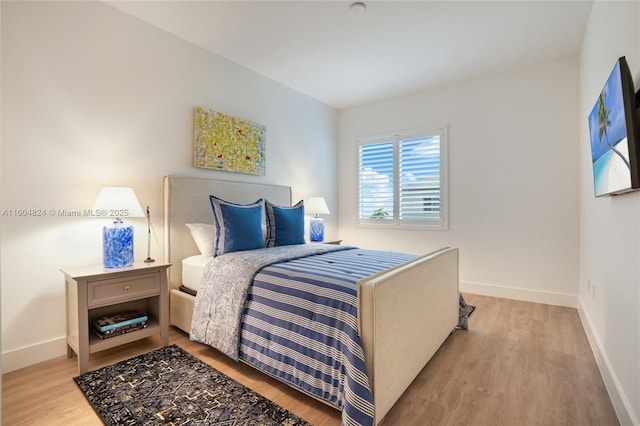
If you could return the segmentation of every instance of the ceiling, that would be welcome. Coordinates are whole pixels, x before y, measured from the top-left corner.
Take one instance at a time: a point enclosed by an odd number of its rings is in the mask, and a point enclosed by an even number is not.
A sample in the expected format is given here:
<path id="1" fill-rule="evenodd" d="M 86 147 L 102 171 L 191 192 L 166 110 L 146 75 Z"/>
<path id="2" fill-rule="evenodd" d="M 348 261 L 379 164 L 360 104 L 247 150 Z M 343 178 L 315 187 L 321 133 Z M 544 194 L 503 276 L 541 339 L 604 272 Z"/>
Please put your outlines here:
<path id="1" fill-rule="evenodd" d="M 350 1 L 184 1 L 108 1 L 112 6 L 333 107 L 339 109 L 413 92 L 419 90 L 563 57 L 578 54 L 592 4 L 586 1 L 366 1 L 366 12 L 350 12 Z"/>

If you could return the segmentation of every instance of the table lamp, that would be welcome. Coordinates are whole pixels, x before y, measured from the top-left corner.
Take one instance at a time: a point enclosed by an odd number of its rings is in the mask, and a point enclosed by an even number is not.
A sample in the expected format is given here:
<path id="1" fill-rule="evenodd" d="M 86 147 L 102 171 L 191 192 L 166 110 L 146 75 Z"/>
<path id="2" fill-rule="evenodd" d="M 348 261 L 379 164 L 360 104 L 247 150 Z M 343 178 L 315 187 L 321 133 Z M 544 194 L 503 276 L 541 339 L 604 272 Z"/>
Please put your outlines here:
<path id="1" fill-rule="evenodd" d="M 304 205 L 306 212 L 316 215 L 310 219 L 310 242 L 322 242 L 324 239 L 324 220 L 318 216 L 321 214 L 331 214 L 323 197 L 312 197 L 307 200 Z"/>
<path id="2" fill-rule="evenodd" d="M 133 226 L 122 221 L 121 217 L 146 217 L 138 201 L 132 188 L 124 187 L 103 187 L 98 195 L 92 209 L 94 215 L 98 217 L 114 217 L 114 222 L 103 227 L 103 263 L 105 268 L 119 268 L 133 265 Z"/>

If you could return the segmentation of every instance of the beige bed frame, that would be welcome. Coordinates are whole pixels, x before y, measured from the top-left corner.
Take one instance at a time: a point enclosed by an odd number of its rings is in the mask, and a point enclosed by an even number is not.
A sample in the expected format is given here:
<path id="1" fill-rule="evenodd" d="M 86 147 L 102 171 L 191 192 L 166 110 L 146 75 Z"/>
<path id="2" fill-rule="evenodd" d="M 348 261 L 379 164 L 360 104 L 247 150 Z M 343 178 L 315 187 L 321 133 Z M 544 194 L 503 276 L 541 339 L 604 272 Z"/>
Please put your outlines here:
<path id="1" fill-rule="evenodd" d="M 458 249 L 445 248 L 417 258 L 410 262 L 363 279 L 358 283 L 359 323 L 367 370 L 374 398 L 375 424 L 379 423 L 458 324 Z M 240 203 L 249 203 L 263 197 L 276 204 L 291 205 L 291 188 L 285 186 L 249 183 L 190 177 L 168 176 L 164 178 L 164 239 L 165 261 L 172 263 L 170 270 L 170 323 L 186 332 L 190 331 L 195 298 L 179 290 L 182 273 L 181 259 L 199 253 L 185 223 L 212 223 L 213 217 L 208 196 L 212 194 L 229 201 Z"/>

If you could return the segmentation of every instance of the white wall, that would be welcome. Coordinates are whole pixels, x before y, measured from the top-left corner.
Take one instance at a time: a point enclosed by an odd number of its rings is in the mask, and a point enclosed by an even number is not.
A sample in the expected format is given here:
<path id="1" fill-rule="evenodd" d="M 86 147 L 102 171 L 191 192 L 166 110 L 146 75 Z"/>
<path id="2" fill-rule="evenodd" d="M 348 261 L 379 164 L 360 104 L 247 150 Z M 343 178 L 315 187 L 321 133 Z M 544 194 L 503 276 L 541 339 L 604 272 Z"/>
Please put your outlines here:
<path id="1" fill-rule="evenodd" d="M 374 248 L 423 253 L 442 246 L 460 247 L 461 289 L 477 293 L 564 305 L 575 306 L 578 289 L 578 141 L 578 61 L 576 56 L 517 70 L 339 111 L 339 236 L 347 243 Z M 448 124 L 449 162 L 449 231 L 403 230 L 384 230 L 356 226 L 357 175 L 355 138 L 362 136 L 397 130 L 416 128 L 439 123 Z"/>
<path id="2" fill-rule="evenodd" d="M 177 174 L 292 185 L 294 201 L 314 195 L 325 195 L 331 211 L 337 211 L 337 175 L 335 164 L 337 145 L 337 111 L 99 2 L 2 2 L 2 94 L 1 209 L 45 209 L 47 217 L 1 217 L 2 352 L 4 372 L 65 353 L 65 313 L 63 268 L 101 262 L 101 220 L 51 215 L 51 209 L 90 209 L 100 187 L 114 185 L 132 186 L 143 206 L 149 205 L 159 242 L 153 242 L 153 258 L 162 259 L 162 175 Z M 192 168 L 193 107 L 207 107 L 264 124 L 267 128 L 266 151 L 266 176 L 260 177 Z M 144 220 L 131 220 L 136 228 L 135 259 L 146 258 L 146 228 Z M 327 237 L 337 237 L 337 216 L 327 216 Z"/>
<path id="3" fill-rule="evenodd" d="M 640 424 L 640 296 L 640 192 L 609 198 L 594 197 L 587 118 L 617 59 L 625 55 L 633 75 L 636 88 L 640 88 L 640 4 L 636 2 L 594 2 L 584 39 L 580 57 L 580 80 L 581 84 L 580 119 L 580 287 L 579 296 L 582 318 L 606 384 L 622 424 Z"/>

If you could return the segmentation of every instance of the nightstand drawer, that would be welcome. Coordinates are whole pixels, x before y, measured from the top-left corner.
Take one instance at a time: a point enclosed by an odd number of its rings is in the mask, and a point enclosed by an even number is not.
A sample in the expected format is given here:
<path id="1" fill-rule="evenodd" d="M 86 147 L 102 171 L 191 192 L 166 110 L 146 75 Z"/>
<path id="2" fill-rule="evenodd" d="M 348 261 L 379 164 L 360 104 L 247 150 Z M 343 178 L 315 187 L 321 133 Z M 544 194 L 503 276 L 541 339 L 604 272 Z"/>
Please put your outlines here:
<path id="1" fill-rule="evenodd" d="M 88 290 L 88 307 L 94 307 L 151 296 L 160 294 L 160 282 L 158 274 L 144 274 L 131 277 L 117 279 L 96 281 L 89 283 Z"/>

